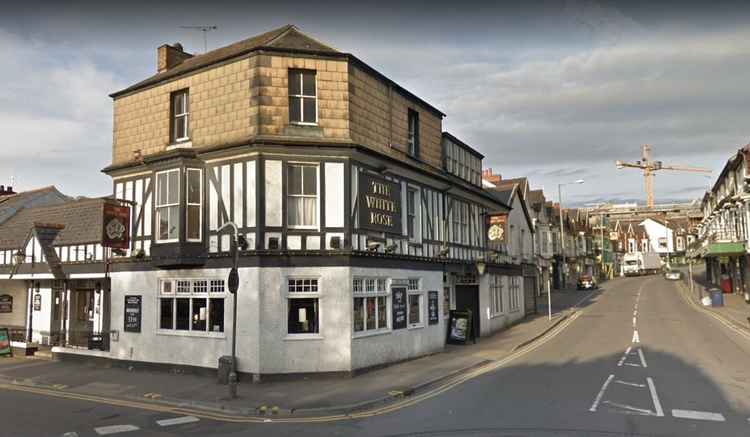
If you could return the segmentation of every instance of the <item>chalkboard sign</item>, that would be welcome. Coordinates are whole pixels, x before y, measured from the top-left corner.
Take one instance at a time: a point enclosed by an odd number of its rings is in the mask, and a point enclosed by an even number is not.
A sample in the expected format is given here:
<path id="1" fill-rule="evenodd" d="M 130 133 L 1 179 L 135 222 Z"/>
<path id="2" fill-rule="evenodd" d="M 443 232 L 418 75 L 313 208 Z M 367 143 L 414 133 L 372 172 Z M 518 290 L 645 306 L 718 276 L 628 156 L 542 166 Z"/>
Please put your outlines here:
<path id="1" fill-rule="evenodd" d="M 124 332 L 132 332 L 141 333 L 141 322 L 142 310 L 141 305 L 142 297 L 138 295 L 125 296 Z"/>
<path id="2" fill-rule="evenodd" d="M 12 356 L 12 349 L 10 341 L 10 336 L 8 328 L 0 328 L 0 356 Z"/>
<path id="3" fill-rule="evenodd" d="M 429 325 L 433 325 L 439 323 L 439 300 L 437 291 L 428 291 L 428 321 Z"/>
<path id="4" fill-rule="evenodd" d="M 447 343 L 456 344 L 465 344 L 470 340 L 476 343 L 475 333 L 473 331 L 472 326 L 472 314 L 470 310 L 462 311 L 451 310 L 449 316 L 448 330 L 447 337 Z"/>
<path id="5" fill-rule="evenodd" d="M 38 293 L 33 295 L 33 310 L 36 311 L 41 311 L 42 303 L 42 298 L 41 294 Z"/>
<path id="6" fill-rule="evenodd" d="M 407 289 L 404 287 L 392 287 L 392 322 L 394 330 L 407 328 Z"/>

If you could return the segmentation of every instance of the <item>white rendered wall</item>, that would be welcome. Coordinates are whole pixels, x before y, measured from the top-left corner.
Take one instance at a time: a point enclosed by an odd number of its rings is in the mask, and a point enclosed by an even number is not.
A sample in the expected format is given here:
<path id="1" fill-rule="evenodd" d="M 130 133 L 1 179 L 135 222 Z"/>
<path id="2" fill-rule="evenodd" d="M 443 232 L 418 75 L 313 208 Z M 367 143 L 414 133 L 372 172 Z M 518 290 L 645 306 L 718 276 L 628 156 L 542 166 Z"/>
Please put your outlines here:
<path id="1" fill-rule="evenodd" d="M 11 313 L 0 313 L 0 326 L 5 327 L 26 327 L 26 320 L 28 309 L 26 282 L 22 280 L 0 280 L 0 295 L 10 295 L 13 299 L 13 307 Z"/>

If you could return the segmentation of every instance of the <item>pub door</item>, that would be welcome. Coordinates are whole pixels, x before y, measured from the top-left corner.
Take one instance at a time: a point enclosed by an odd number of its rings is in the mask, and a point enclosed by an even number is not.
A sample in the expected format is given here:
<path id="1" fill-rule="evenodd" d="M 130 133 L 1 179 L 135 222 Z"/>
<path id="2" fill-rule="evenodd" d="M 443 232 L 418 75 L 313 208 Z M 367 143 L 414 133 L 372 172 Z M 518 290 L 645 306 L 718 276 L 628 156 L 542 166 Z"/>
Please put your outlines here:
<path id="1" fill-rule="evenodd" d="M 95 293 L 93 289 L 78 289 L 76 290 L 71 290 L 70 299 L 70 320 L 68 321 L 69 337 L 70 344 L 74 346 L 87 347 L 89 338 L 93 332 L 94 326 L 94 303 Z"/>
<path id="2" fill-rule="evenodd" d="M 456 285 L 455 290 L 455 297 L 456 303 L 455 307 L 457 311 L 463 311 L 470 310 L 472 314 L 472 325 L 473 332 L 476 338 L 480 338 L 479 321 L 480 316 L 479 311 L 479 285 Z"/>

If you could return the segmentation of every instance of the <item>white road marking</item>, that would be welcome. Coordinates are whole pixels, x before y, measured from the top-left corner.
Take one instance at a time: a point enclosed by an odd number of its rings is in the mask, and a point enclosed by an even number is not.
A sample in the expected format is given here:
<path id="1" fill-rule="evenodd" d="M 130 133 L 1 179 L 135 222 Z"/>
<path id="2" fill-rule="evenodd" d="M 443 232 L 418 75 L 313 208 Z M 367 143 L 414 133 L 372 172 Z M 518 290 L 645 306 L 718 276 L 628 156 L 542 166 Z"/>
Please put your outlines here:
<path id="1" fill-rule="evenodd" d="M 662 418 L 664 415 L 662 407 L 657 394 L 653 380 L 651 377 L 647 377 L 647 381 L 652 398 L 657 416 Z"/>
<path id="2" fill-rule="evenodd" d="M 79 437 L 77 432 L 67 432 L 63 434 L 62 437 Z"/>
<path id="3" fill-rule="evenodd" d="M 612 374 L 606 379 L 606 380 L 597 395 L 590 409 L 591 412 L 595 412 L 608 386 L 614 377 L 616 375 Z"/>
<path id="4" fill-rule="evenodd" d="M 631 386 L 640 388 L 644 388 L 647 386 L 644 384 L 635 383 L 619 380 L 615 380 L 614 382 L 619 384 Z"/>
<path id="5" fill-rule="evenodd" d="M 633 327 L 637 326 L 636 325 L 636 317 L 633 317 L 632 320 Z"/>
<path id="6" fill-rule="evenodd" d="M 641 348 L 638 348 L 638 353 L 640 357 L 641 362 L 643 367 L 646 368 L 648 367 L 643 353 Z"/>
<path id="7" fill-rule="evenodd" d="M 633 367 L 643 367 L 639 364 L 635 363 L 625 363 L 625 365 Z"/>
<path id="8" fill-rule="evenodd" d="M 632 343 L 640 343 L 638 332 L 637 330 L 634 330 L 632 341 Z"/>
<path id="9" fill-rule="evenodd" d="M 622 404 L 609 401 L 603 401 L 602 404 L 606 404 L 633 412 L 644 415 L 654 415 L 654 412 L 650 410 L 633 407 L 625 404 Z"/>
<path id="10" fill-rule="evenodd" d="M 626 350 L 624 354 L 620 360 L 617 365 L 619 368 L 623 364 L 627 357 L 630 353 L 631 349 L 630 345 Z"/>
<path id="11" fill-rule="evenodd" d="M 717 421 L 722 422 L 726 420 L 723 415 L 719 413 L 697 411 L 689 410 L 673 409 L 671 414 L 675 417 L 682 418 L 700 420 Z"/>
<path id="12" fill-rule="evenodd" d="M 189 423 L 193 423 L 199 421 L 198 417 L 190 416 L 183 416 L 185 417 L 180 417 L 169 419 L 157 420 L 156 423 L 161 426 L 169 426 Z"/>
<path id="13" fill-rule="evenodd" d="M 95 432 L 100 435 L 108 435 L 126 432 L 139 430 L 140 428 L 134 425 L 114 425 L 108 426 L 93 428 Z"/>

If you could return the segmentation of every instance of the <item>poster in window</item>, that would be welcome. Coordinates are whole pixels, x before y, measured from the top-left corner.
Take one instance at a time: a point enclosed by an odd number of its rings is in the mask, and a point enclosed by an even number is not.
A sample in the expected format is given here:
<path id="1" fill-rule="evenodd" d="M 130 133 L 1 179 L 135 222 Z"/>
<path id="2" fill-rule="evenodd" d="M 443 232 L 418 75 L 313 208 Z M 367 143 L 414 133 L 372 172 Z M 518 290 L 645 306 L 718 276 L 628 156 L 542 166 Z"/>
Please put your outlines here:
<path id="1" fill-rule="evenodd" d="M 5 294 L 4 295 L 0 295 L 0 313 L 12 313 L 13 307 L 13 298 L 11 295 Z"/>
<path id="2" fill-rule="evenodd" d="M 433 325 L 439 323 L 439 300 L 437 291 L 428 291 L 428 324 Z"/>
<path id="3" fill-rule="evenodd" d="M 394 330 L 407 328 L 407 291 L 406 287 L 394 287 L 392 290 L 392 320 Z"/>
<path id="4" fill-rule="evenodd" d="M 102 236 L 102 246 L 111 248 L 128 249 L 130 236 L 130 208 L 127 206 L 122 206 L 117 204 L 105 203 L 103 207 Z"/>
<path id="5" fill-rule="evenodd" d="M 141 333 L 142 304 L 142 297 L 139 295 L 129 295 L 125 297 L 124 332 L 130 332 Z"/>
<path id="6" fill-rule="evenodd" d="M 8 328 L 0 328 L 0 356 L 12 356 L 12 349 L 10 339 L 10 334 Z"/>
<path id="7" fill-rule="evenodd" d="M 475 335 L 472 330 L 472 316 L 471 311 L 458 311 L 452 310 L 450 313 L 448 327 L 447 342 L 453 344 L 465 344 L 470 340 L 476 342 Z"/>

